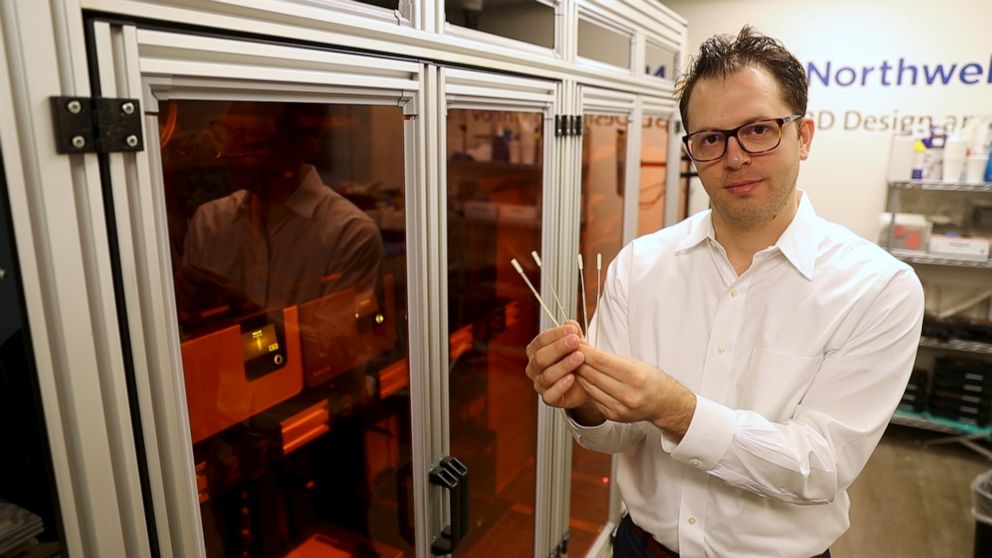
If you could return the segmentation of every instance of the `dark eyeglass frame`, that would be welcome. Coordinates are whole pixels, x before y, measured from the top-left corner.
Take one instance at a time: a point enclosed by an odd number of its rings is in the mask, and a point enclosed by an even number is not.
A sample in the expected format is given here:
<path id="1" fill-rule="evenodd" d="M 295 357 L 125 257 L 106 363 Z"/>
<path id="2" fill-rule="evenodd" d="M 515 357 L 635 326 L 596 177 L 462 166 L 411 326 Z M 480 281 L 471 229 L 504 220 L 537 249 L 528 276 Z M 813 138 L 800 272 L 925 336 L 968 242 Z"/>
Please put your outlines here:
<path id="1" fill-rule="evenodd" d="M 717 160 L 723 157 L 726 153 L 727 147 L 730 137 L 736 138 L 741 149 L 747 153 L 753 155 L 767 153 L 773 151 L 781 144 L 782 136 L 782 129 L 787 124 L 801 119 L 804 115 L 795 114 L 784 117 L 768 119 L 762 119 L 746 123 L 733 129 L 711 129 L 703 130 L 684 135 L 682 141 L 686 152 L 691 159 L 696 162 L 709 162 Z M 778 140 L 775 145 L 767 149 L 757 151 L 753 151 L 746 148 L 738 135 L 739 131 L 752 125 L 773 122 L 778 123 L 780 132 Z M 719 155 L 715 157 L 704 159 L 699 159 L 694 156 L 690 147 L 690 141 L 692 137 L 702 134 L 711 134 L 718 133 L 722 135 L 724 140 L 723 145 L 723 149 Z"/>

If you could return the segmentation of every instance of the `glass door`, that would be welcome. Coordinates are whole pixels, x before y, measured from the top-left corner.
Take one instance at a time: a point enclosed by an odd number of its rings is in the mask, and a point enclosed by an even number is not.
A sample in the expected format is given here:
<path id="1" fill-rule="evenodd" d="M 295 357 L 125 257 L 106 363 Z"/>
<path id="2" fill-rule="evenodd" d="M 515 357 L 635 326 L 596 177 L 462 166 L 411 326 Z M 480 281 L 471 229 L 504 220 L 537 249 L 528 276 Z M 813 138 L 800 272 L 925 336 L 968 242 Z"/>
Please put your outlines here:
<path id="1" fill-rule="evenodd" d="M 447 217 L 448 235 L 449 330 L 452 337 L 449 377 L 451 451 L 472 471 L 472 521 L 478 528 L 465 543 L 463 556 L 495 556 L 496 548 L 517 556 L 533 555 L 537 427 L 537 400 L 532 396 L 532 384 L 523 373 L 526 363 L 525 347 L 539 330 L 539 306 L 511 264 L 514 259 L 531 269 L 535 265 L 530 252 L 540 251 L 543 162 L 536 153 L 544 115 L 535 112 L 458 109 L 448 111 Z"/>
<path id="2" fill-rule="evenodd" d="M 159 103 L 158 132 L 187 407 L 207 556 L 307 556 L 319 550 L 357 556 L 412 556 L 413 542 L 406 278 L 405 183 L 402 162 L 403 120 L 402 108 L 358 104 L 170 99 Z"/>
<path id="3" fill-rule="evenodd" d="M 540 288 L 541 271 L 531 253 L 541 255 L 545 231 L 546 125 L 549 120 L 554 84 L 448 70 L 445 130 L 448 323 L 450 354 L 448 377 L 451 454 L 463 462 L 470 472 L 469 519 L 470 529 L 455 553 L 461 557 L 534 556 L 537 521 L 538 497 L 538 438 L 539 406 L 531 382 L 524 373 L 527 361 L 525 347 L 541 328 L 539 305 L 512 262 L 519 264 L 533 284 Z M 527 97 L 514 99 L 514 92 L 501 93 L 508 84 L 531 89 Z M 486 84 L 488 97 L 480 98 L 469 92 L 473 86 Z"/>
<path id="4" fill-rule="evenodd" d="M 23 289 L 17 259 L 4 168 L 0 161 L 0 309 L 0 380 L 0 496 L 0 556 L 21 556 L 44 557 L 64 555 L 67 550 L 63 540 L 61 512 L 54 479 L 52 458 L 42 410 L 38 380 L 25 309 Z"/>
<path id="5" fill-rule="evenodd" d="M 97 53 L 101 65 L 143 69 L 139 75 L 104 73 L 104 85 L 141 97 L 145 114 L 146 152 L 122 162 L 114 202 L 123 266 L 134 265 L 132 283 L 125 285 L 139 396 L 148 427 L 145 432 L 152 491 L 166 555 L 221 557 L 414 557 L 428 537 L 417 529 L 417 503 L 424 500 L 425 465 L 413 461 L 410 302 L 411 235 L 407 225 L 415 122 L 420 64 L 289 47 L 97 24 L 97 44 L 121 42 L 125 47 Z"/>

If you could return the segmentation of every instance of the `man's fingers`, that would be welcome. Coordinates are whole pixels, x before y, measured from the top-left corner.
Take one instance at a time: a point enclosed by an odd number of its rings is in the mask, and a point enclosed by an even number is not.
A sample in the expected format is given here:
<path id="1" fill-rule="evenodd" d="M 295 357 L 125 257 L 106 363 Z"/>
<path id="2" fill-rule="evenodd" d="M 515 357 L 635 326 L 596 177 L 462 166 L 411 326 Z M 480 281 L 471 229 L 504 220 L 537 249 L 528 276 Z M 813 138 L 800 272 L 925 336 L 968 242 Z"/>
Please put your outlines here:
<path id="1" fill-rule="evenodd" d="M 526 354 L 529 359 L 533 357 L 538 351 L 550 344 L 557 342 L 569 334 L 580 335 L 581 330 L 574 322 L 570 321 L 567 324 L 545 330 L 540 333 L 531 341 L 526 348 Z"/>
<path id="2" fill-rule="evenodd" d="M 585 337 L 582 331 L 582 327 L 577 321 L 572 319 L 568 319 L 561 325 L 566 326 L 572 326 L 580 336 Z"/>
<path id="3" fill-rule="evenodd" d="M 636 373 L 636 367 L 632 360 L 596 348 L 590 345 L 585 345 L 580 348 L 585 356 L 584 363 L 596 369 L 599 373 L 625 385 L 629 383 L 631 379 L 631 374 Z"/>
<path id="4" fill-rule="evenodd" d="M 624 391 L 630 389 L 627 385 L 607 373 L 596 367 L 590 362 L 590 358 L 586 355 L 584 364 L 575 372 L 584 380 L 614 400 L 620 401 Z"/>
<path id="5" fill-rule="evenodd" d="M 558 381 L 572 372 L 581 365 L 584 360 L 584 355 L 580 352 L 576 351 L 561 359 L 554 364 L 543 369 L 543 371 L 533 378 L 538 391 L 542 392 L 558 382 Z"/>
<path id="6" fill-rule="evenodd" d="M 577 335 L 573 334 L 568 334 L 557 341 L 544 347 L 536 352 L 532 358 L 535 364 L 542 369 L 550 367 L 564 359 L 572 353 L 578 352 L 581 341 Z"/>
<path id="7" fill-rule="evenodd" d="M 587 393 L 589 397 L 602 413 L 609 418 L 615 416 L 614 410 L 618 407 L 618 401 L 607 393 L 602 390 L 583 376 L 575 375 L 575 378 L 579 385 Z"/>
<path id="8" fill-rule="evenodd" d="M 568 374 L 552 384 L 549 388 L 542 392 L 542 398 L 547 405 L 557 407 L 566 408 L 567 402 L 566 396 L 568 392 L 573 386 L 575 382 L 575 375 Z"/>

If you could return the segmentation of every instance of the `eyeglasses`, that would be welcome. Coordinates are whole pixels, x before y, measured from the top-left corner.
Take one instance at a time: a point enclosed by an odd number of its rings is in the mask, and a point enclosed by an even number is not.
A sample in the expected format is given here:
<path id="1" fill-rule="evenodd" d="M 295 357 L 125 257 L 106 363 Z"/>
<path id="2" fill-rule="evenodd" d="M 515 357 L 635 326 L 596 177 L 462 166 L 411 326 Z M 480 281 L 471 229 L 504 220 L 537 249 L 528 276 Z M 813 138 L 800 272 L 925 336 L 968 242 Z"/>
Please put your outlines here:
<path id="1" fill-rule="evenodd" d="M 780 145 L 782 136 L 782 127 L 789 122 L 801 119 L 802 115 L 795 114 L 782 118 L 762 120 L 748 123 L 733 129 L 719 130 L 705 130 L 686 135 L 682 139 L 689 157 L 695 162 L 707 162 L 720 159 L 726 152 L 729 137 L 735 137 L 743 150 L 750 154 L 760 154 L 774 150 Z"/>

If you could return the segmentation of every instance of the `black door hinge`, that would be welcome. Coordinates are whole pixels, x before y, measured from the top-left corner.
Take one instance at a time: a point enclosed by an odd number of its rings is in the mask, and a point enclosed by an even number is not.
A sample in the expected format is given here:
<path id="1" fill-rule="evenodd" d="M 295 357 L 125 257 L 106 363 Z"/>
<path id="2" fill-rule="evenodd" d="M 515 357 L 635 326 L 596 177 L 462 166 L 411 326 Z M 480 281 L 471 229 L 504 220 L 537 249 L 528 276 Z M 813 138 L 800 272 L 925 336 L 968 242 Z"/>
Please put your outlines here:
<path id="1" fill-rule="evenodd" d="M 583 119 L 581 115 L 555 115 L 555 137 L 570 136 L 579 136 L 583 135 Z"/>
<path id="2" fill-rule="evenodd" d="M 55 130 L 57 152 L 63 154 L 127 152 L 137 152 L 144 150 L 141 122 L 142 115 L 138 99 L 90 97 L 70 97 L 54 96 L 50 98 Z"/>

